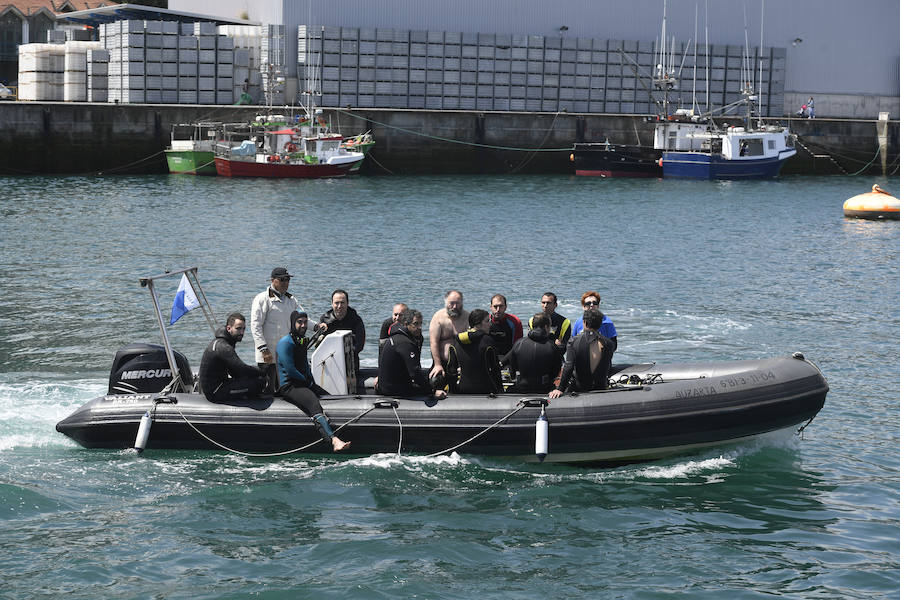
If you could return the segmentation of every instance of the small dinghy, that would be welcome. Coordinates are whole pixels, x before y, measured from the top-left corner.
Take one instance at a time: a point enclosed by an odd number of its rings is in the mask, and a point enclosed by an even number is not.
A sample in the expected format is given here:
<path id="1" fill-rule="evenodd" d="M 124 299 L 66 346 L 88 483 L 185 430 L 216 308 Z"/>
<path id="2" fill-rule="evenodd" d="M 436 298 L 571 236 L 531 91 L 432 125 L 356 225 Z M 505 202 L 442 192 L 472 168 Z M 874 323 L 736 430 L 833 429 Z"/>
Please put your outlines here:
<path id="1" fill-rule="evenodd" d="M 555 398 L 508 393 L 484 395 L 455 394 L 441 400 L 376 396 L 370 386 L 375 370 L 362 368 L 368 394 L 350 394 L 356 389 L 349 332 L 337 332 L 325 338 L 311 358 L 320 385 L 335 393 L 320 400 L 343 440 L 352 441 L 352 456 L 385 453 L 441 454 L 454 451 L 464 454 L 510 458 L 519 461 L 622 463 L 651 460 L 749 440 L 777 430 L 804 428 L 823 406 L 829 387 L 820 370 L 800 354 L 764 359 L 668 364 L 651 363 L 613 366 L 610 389 Z M 92 399 L 57 424 L 56 429 L 87 448 L 218 449 L 263 456 L 297 452 L 323 453 L 329 450 L 321 441 L 312 421 L 293 405 L 277 397 L 227 404 L 212 403 L 190 386 L 177 386 L 178 381 L 194 381 L 186 358 L 170 348 L 160 316 L 166 347 L 138 343 L 119 350 L 113 363 L 108 394 Z"/>

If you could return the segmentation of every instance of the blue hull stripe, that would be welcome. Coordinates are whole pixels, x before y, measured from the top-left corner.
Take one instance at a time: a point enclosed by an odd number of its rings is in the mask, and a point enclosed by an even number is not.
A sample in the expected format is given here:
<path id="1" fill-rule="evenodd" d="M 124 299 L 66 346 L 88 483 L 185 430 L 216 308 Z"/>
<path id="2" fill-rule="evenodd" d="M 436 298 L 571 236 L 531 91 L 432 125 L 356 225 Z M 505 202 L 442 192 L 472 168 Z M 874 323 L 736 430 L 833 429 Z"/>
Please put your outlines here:
<path id="1" fill-rule="evenodd" d="M 663 169 L 664 177 L 704 179 L 752 179 L 771 178 L 778 175 L 785 160 L 774 157 L 762 159 L 742 160 L 726 160 L 720 157 L 702 153 L 680 152 L 670 153 L 666 151 L 663 155 Z"/>

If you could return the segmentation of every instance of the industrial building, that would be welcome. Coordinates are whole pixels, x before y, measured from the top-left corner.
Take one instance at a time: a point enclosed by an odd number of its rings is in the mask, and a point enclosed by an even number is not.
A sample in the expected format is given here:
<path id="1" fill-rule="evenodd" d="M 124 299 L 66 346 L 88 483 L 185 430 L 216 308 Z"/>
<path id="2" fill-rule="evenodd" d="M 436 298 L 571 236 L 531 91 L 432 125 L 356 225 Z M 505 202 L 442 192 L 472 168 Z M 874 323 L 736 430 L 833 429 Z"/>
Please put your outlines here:
<path id="1" fill-rule="evenodd" d="M 252 58 L 229 65 L 174 57 L 168 66 L 182 70 L 162 74 L 164 60 L 148 59 L 166 48 L 155 47 L 158 25 L 142 26 L 142 36 L 103 37 L 102 48 L 111 51 L 108 74 L 129 77 L 106 85 L 126 93 L 106 94 L 109 102 L 226 102 L 253 85 L 255 102 L 295 103 L 303 91 L 313 91 L 322 106 L 407 109 L 640 114 L 657 112 L 647 84 L 660 62 L 659 47 L 665 45 L 678 86 L 671 99 L 676 105 L 704 110 L 734 103 L 748 84 L 758 93 L 760 114 L 775 117 L 794 113 L 809 96 L 814 96 L 817 117 L 875 118 L 881 111 L 900 114 L 900 43 L 891 31 L 900 16 L 897 0 L 867 0 L 851 5 L 843 1 L 687 0 L 561 0 L 552 4 L 533 0 L 460 1 L 444 3 L 403 0 L 345 0 L 329 3 L 301 0 L 169 0 L 167 11 L 125 4 L 82 9 L 73 2 L 59 3 L 56 27 L 76 28 L 92 24 L 95 39 L 102 23 L 138 21 L 216 22 L 219 36 L 234 38 L 234 48 L 246 48 Z M 8 59 L 10 46 L 53 33 L 47 8 L 26 14 L 12 5 L 0 5 L 1 58 Z M 174 50 L 185 50 L 185 56 L 204 53 L 186 40 L 175 40 Z M 91 77 L 78 76 L 101 86 L 99 61 Z M 660 42 L 664 6 L 666 11 L 665 43 Z M 168 31 L 177 34 L 194 33 L 192 27 Z M 177 77 L 176 87 L 157 78 Z M 41 76 L 28 75 L 40 84 Z"/>
<path id="2" fill-rule="evenodd" d="M 815 0 L 667 0 L 667 36 L 682 47 L 695 38 L 701 57 L 707 42 L 726 64 L 717 68 L 729 68 L 748 44 L 754 57 L 761 37 L 764 56 L 775 56 L 783 51 L 784 73 L 782 98 L 772 95 L 770 114 L 778 114 L 776 102 L 782 102 L 781 114 L 792 114 L 809 95 L 815 97 L 817 115 L 852 118 L 875 118 L 881 110 L 900 115 L 900 41 L 895 30 L 900 18 L 900 3 L 895 0 Z M 365 30 L 378 29 L 463 35 L 543 37 L 545 50 L 571 50 L 605 40 L 608 66 L 610 46 L 617 52 L 619 42 L 642 53 L 660 37 L 664 0 L 488 0 L 459 0 L 452 2 L 409 0 L 342 0 L 338 2 L 315 2 L 311 0 L 170 0 L 169 8 L 286 26 L 286 54 L 294 53 L 293 28 L 301 25 L 342 28 Z M 621 112 L 642 112 L 641 101 L 630 107 L 626 100 L 619 100 Z M 693 85 L 687 68 L 680 74 L 683 95 Z M 635 98 L 640 98 L 641 86 L 635 77 Z M 620 77 L 631 78 L 627 65 Z M 778 64 L 762 64 L 777 71 Z M 720 73 L 711 73 L 710 80 L 714 82 Z M 689 51 L 686 64 L 694 59 Z"/>

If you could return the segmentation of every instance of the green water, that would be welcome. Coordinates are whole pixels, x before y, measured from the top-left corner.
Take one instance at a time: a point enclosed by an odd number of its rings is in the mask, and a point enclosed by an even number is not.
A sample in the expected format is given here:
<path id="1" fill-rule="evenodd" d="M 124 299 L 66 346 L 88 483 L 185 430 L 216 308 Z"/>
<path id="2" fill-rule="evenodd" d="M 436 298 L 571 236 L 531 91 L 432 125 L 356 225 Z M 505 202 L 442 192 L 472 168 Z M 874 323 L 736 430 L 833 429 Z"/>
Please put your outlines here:
<path id="1" fill-rule="evenodd" d="M 844 220 L 840 204 L 876 183 L 896 193 L 900 180 L 788 177 L 769 182 L 612 181 L 569 177 L 395 177 L 295 182 L 166 176 L 5 178 L 0 208 L 0 593 L 3 598 L 537 598 L 896 598 L 900 589 L 900 473 L 896 411 L 900 224 Z M 783 355 L 798 350 L 821 366 L 832 388 L 823 410 L 801 438 L 787 434 L 694 456 L 615 469 L 513 464 L 460 455 L 432 459 L 383 455 L 342 461 L 331 456 L 249 459 L 220 452 L 120 452 L 85 450 L 54 431 L 53 425 L 86 400 L 104 392 L 114 350 L 131 341 L 159 342 L 150 300 L 137 278 L 194 264 L 217 315 L 248 309 L 272 267 L 284 265 L 296 276 L 290 287 L 313 316 L 325 311 L 333 288 L 346 288 L 370 331 L 362 364 L 375 365 L 377 328 L 398 299 L 431 316 L 448 287 L 464 290 L 466 308 L 486 307 L 493 292 L 507 295 L 510 311 L 524 318 L 536 311 L 545 290 L 558 293 L 561 313 L 575 317 L 581 292 L 596 288 L 619 333 L 618 361 L 718 360 Z M 200 314 L 190 313 L 171 329 L 173 342 L 196 366 L 210 335 Z M 159 293 L 169 303 L 178 281 Z M 239 352 L 251 362 L 250 343 Z"/>

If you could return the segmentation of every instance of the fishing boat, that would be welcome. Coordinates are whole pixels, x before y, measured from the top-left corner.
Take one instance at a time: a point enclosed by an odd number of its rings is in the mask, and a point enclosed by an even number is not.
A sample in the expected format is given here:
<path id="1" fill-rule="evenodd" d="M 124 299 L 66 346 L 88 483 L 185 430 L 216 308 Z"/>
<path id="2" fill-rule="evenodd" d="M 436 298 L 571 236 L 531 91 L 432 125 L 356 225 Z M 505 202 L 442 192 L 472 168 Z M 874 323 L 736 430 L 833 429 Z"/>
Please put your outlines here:
<path id="1" fill-rule="evenodd" d="M 658 178 L 663 176 L 662 168 L 659 161 L 663 153 L 656 148 L 647 146 L 611 144 L 608 140 L 602 143 L 575 143 L 570 160 L 575 164 L 575 174 L 582 176 L 617 177 L 654 177 Z"/>
<path id="2" fill-rule="evenodd" d="M 357 172 L 366 154 L 341 147 L 345 140 L 342 135 L 330 132 L 320 112 L 316 116 L 309 115 L 292 125 L 288 124 L 276 129 L 263 128 L 248 139 L 242 135 L 239 145 L 226 131 L 225 139 L 215 145 L 215 167 L 218 174 L 229 177 L 319 178 L 328 177 L 337 177 Z"/>
<path id="3" fill-rule="evenodd" d="M 823 406 L 829 386 L 818 368 L 800 354 L 764 359 L 663 364 L 653 363 L 615 365 L 607 389 L 549 399 L 545 396 L 504 393 L 479 395 L 453 394 L 444 399 L 387 397 L 375 393 L 372 384 L 374 369 L 354 370 L 351 334 L 335 331 L 319 343 L 310 361 L 317 383 L 330 392 L 320 402 L 342 438 L 352 442 L 352 456 L 389 452 L 434 455 L 452 452 L 522 461 L 619 464 L 656 459 L 744 442 L 775 431 L 804 429 Z M 113 362 L 107 394 L 92 399 L 57 424 L 56 429 L 86 448 L 221 449 L 247 454 L 266 455 L 297 452 L 326 453 L 312 421 L 293 405 L 275 396 L 218 405 L 208 401 L 196 386 L 187 358 L 171 348 L 154 287 L 156 279 L 188 273 L 210 327 L 216 323 L 192 268 L 140 279 L 150 290 L 165 345 L 136 344 L 120 349 Z M 366 394 L 355 393 L 357 376 L 364 378 Z"/>
<path id="4" fill-rule="evenodd" d="M 752 125 L 751 108 L 757 97 L 747 92 L 743 101 L 747 107 L 746 125 L 718 127 L 711 118 L 705 127 L 695 123 L 680 123 L 674 120 L 658 124 L 655 129 L 654 146 L 662 149 L 661 165 L 664 178 L 683 178 L 725 180 L 742 179 L 762 179 L 776 177 L 787 159 L 795 155 L 794 140 L 787 127 L 775 125 Z"/>
<path id="5" fill-rule="evenodd" d="M 652 78 L 653 90 L 649 90 L 658 109 L 652 148 L 639 145 L 575 144 L 570 160 L 575 163 L 576 175 L 597 175 L 607 177 L 656 177 L 722 180 L 739 179 L 762 179 L 776 177 L 787 160 L 796 154 L 793 137 L 787 127 L 779 125 L 765 125 L 760 118 L 754 125 L 753 118 L 754 109 L 759 107 L 759 98 L 752 88 L 752 70 L 749 66 L 749 47 L 744 54 L 741 99 L 733 103 L 702 113 L 697 109 L 696 96 L 691 109 L 679 108 L 673 111 L 669 99 L 670 94 L 678 89 L 681 71 L 675 68 L 676 57 L 666 50 L 666 3 L 664 3 L 663 22 L 660 40 L 664 41 L 657 49 L 655 60 L 656 68 Z M 745 112 L 740 125 L 730 125 L 724 122 L 725 115 L 743 106 Z M 619 50 L 639 80 L 638 63 Z M 661 93 L 661 100 L 655 97 L 653 93 Z M 695 75 L 696 79 L 696 44 L 695 40 Z"/>
<path id="6" fill-rule="evenodd" d="M 165 154 L 170 174 L 215 175 L 214 150 L 217 135 L 221 128 L 223 123 L 213 122 L 200 122 L 189 124 L 176 124 L 172 126 L 170 146 L 165 149 Z"/>

